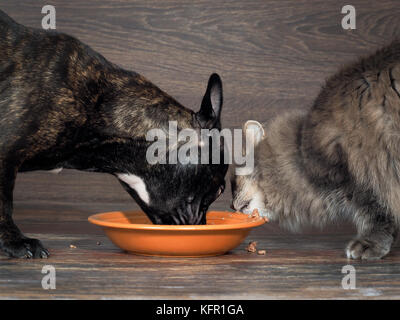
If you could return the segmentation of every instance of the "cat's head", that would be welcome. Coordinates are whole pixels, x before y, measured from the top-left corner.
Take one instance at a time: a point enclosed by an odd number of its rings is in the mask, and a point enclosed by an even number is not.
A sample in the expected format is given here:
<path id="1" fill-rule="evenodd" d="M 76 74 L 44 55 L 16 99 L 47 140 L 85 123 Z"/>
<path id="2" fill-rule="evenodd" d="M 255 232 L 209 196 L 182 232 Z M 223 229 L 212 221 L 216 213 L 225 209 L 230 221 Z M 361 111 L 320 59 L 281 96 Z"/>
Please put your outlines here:
<path id="1" fill-rule="evenodd" d="M 264 193 L 259 184 L 260 178 L 260 172 L 257 168 L 257 163 L 255 160 L 255 166 L 251 173 L 244 175 L 239 175 L 237 170 L 232 170 L 231 182 L 232 198 L 232 209 L 248 214 L 252 213 L 254 209 L 258 209 L 260 215 L 270 218 L 271 213 L 266 209 Z M 265 134 L 263 127 L 258 121 L 250 120 L 243 125 L 243 140 L 252 145 L 251 148 L 246 147 L 246 150 L 250 150 L 254 148 L 254 157 L 257 153 L 257 147 L 264 138 Z"/>

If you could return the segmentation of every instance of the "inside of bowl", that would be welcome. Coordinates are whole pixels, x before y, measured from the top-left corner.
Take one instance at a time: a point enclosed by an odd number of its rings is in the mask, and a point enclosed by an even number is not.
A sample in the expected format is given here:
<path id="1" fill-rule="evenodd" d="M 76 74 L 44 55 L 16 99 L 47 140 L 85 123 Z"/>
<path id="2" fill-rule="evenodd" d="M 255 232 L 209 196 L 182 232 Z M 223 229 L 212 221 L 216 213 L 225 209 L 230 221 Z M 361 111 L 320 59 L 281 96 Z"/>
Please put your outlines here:
<path id="1" fill-rule="evenodd" d="M 105 221 L 118 223 L 125 224 L 153 224 L 143 211 L 132 211 L 130 212 L 114 212 L 107 215 L 102 216 L 102 220 Z M 240 213 L 220 211 L 211 211 L 207 213 L 207 225 L 216 225 L 231 224 L 247 222 L 253 220 L 248 216 Z"/>
<path id="2" fill-rule="evenodd" d="M 133 211 L 131 212 L 113 212 L 112 214 L 108 215 L 102 217 L 102 219 L 108 222 L 112 222 L 124 224 L 153 224 L 151 221 L 144 212 L 140 211 Z"/>

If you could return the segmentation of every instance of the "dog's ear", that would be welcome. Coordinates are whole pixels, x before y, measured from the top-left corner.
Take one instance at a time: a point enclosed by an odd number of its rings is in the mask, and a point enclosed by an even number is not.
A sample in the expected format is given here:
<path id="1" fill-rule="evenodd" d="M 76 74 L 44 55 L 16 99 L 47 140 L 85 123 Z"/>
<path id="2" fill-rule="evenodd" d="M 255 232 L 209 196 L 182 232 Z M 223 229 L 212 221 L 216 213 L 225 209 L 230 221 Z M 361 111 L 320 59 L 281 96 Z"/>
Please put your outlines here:
<path id="1" fill-rule="evenodd" d="M 205 128 L 210 129 L 214 128 L 221 129 L 220 117 L 223 101 L 222 82 L 218 74 L 215 73 L 210 76 L 205 94 L 203 98 L 200 110 L 196 114 L 196 118 L 199 123 L 201 128 Z"/>

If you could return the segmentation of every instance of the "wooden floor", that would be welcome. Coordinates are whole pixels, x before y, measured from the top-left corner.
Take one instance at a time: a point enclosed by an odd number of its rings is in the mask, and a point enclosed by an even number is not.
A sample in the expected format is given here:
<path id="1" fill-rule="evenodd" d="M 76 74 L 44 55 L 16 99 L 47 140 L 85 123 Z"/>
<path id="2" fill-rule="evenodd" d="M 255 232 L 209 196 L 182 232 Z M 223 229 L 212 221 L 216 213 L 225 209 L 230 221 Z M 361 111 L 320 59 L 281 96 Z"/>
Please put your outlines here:
<path id="1" fill-rule="evenodd" d="M 391 254 L 381 261 L 367 262 L 347 260 L 344 255 L 344 245 L 354 234 L 351 227 L 344 225 L 329 228 L 321 233 L 311 229 L 300 235 L 286 233 L 273 224 L 268 224 L 254 230 L 240 247 L 223 256 L 207 258 L 166 258 L 137 256 L 123 253 L 109 241 L 98 227 L 89 224 L 86 219 L 90 214 L 110 210 L 125 210 L 137 208 L 129 198 L 115 203 L 109 201 L 103 202 L 95 197 L 93 202 L 85 203 L 78 198 L 84 194 L 76 189 L 85 190 L 85 182 L 91 176 L 94 192 L 99 186 L 95 184 L 105 175 L 80 173 L 76 171 L 67 171 L 57 176 L 39 173 L 21 174 L 18 180 L 16 193 L 17 197 L 31 189 L 34 180 L 38 177 L 43 178 L 36 182 L 36 190 L 39 195 L 51 185 L 54 198 L 49 200 L 15 201 L 15 218 L 21 229 L 29 235 L 41 239 L 51 253 L 49 260 L 22 260 L 10 259 L 0 255 L 0 299 L 31 298 L 128 299 L 339 299 L 400 299 L 400 245 L 396 245 Z M 56 270 L 56 290 L 43 290 L 41 284 L 43 275 L 41 271 L 44 265 L 53 265 Z M 346 290 L 342 288 L 342 267 L 349 264 L 356 268 L 356 290 Z M 117 182 L 110 178 L 108 186 L 104 193 L 106 198 L 123 191 Z M 249 241 L 258 241 L 257 248 L 267 250 L 266 256 L 249 253 L 244 249 Z M 228 189 L 226 194 L 213 205 L 213 209 L 226 209 L 231 196 Z M 78 200 L 68 202 L 62 201 L 64 193 Z M 80 188 L 71 186 L 77 180 L 76 176 L 80 176 Z M 71 244 L 77 248 L 69 248 Z"/>
<path id="2" fill-rule="evenodd" d="M 351 0 L 357 11 L 357 30 L 341 29 L 341 3 L 335 0 L 295 1 L 269 0 L 236 1 L 232 0 L 216 1 L 95 0 L 91 1 L 69 0 L 0 0 L 0 8 L 21 23 L 35 27 L 41 27 L 41 7 L 46 4 L 54 4 L 57 11 L 57 30 L 76 36 L 113 62 L 142 74 L 186 106 L 195 110 L 199 108 L 209 73 L 218 72 L 224 81 L 223 127 L 237 127 L 249 119 L 265 121 L 288 110 L 304 109 L 310 106 L 324 80 L 341 65 L 372 52 L 400 35 L 400 7 L 397 0 L 364 1 Z M 87 224 L 89 214 L 110 210 L 123 210 L 137 208 L 131 198 L 111 176 L 66 171 L 56 176 L 41 172 L 19 174 L 15 193 L 15 218 L 21 229 L 29 235 L 40 238 L 52 254 L 50 259 L 25 261 L 6 258 L 0 254 L 0 298 L 180 298 L 184 299 L 207 298 L 244 299 L 335 298 L 400 298 L 400 252 L 398 243 L 389 256 L 381 261 L 369 262 L 348 261 L 344 256 L 344 246 L 355 234 L 350 226 L 341 226 L 320 232 L 311 230 L 302 235 L 290 234 L 271 224 L 256 229 L 246 241 L 257 240 L 259 248 L 267 250 L 266 256 L 251 255 L 244 250 L 246 243 L 225 256 L 199 259 L 174 259 L 143 257 L 125 254 L 113 246 L 97 227 Z M 57 273 L 57 290 L 46 291 L 41 288 L 42 268 L 45 264 L 54 265 Z M 343 265 L 352 264 L 356 269 L 356 290 L 344 290 L 341 285 Z M 227 210 L 230 200 L 229 189 L 211 208 Z"/>

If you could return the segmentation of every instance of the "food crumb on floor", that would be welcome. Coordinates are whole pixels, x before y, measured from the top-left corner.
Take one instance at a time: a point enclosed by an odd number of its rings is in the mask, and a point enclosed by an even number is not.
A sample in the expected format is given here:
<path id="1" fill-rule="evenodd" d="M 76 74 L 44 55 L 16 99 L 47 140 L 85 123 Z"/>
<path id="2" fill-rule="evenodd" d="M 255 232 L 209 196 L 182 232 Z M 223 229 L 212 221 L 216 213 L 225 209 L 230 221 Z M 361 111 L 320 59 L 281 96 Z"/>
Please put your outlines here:
<path id="1" fill-rule="evenodd" d="M 257 251 L 256 245 L 257 247 L 257 243 L 256 241 L 252 241 L 251 243 L 250 241 L 246 249 L 248 252 L 252 252 L 253 253 Z"/>

